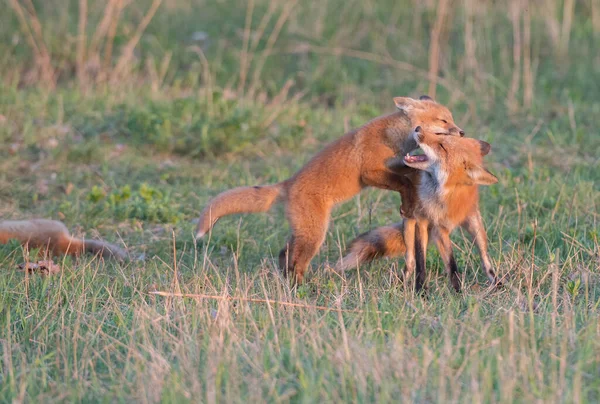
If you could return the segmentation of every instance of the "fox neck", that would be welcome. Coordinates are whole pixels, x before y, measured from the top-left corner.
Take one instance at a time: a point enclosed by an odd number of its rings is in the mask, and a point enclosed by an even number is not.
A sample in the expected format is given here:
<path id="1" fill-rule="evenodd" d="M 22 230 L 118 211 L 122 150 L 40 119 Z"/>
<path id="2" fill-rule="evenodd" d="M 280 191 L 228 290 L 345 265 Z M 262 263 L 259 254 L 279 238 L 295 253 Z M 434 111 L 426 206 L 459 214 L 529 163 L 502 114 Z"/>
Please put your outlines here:
<path id="1" fill-rule="evenodd" d="M 422 171 L 420 177 L 420 181 L 418 190 L 419 198 L 424 204 L 434 202 L 437 204 L 444 205 L 445 198 L 443 197 L 447 194 L 447 190 L 445 187 L 445 181 L 441 181 L 433 170 L 429 171 Z"/>
<path id="2" fill-rule="evenodd" d="M 418 190 L 418 195 L 420 202 L 421 210 L 420 214 L 430 221 L 436 226 L 443 227 L 451 230 L 457 225 L 464 220 L 463 216 L 472 209 L 471 204 L 478 199 L 464 196 L 468 195 L 477 195 L 477 186 L 470 186 L 460 181 L 455 181 L 457 178 L 451 178 L 448 172 L 438 165 L 434 164 L 426 171 L 421 172 Z"/>

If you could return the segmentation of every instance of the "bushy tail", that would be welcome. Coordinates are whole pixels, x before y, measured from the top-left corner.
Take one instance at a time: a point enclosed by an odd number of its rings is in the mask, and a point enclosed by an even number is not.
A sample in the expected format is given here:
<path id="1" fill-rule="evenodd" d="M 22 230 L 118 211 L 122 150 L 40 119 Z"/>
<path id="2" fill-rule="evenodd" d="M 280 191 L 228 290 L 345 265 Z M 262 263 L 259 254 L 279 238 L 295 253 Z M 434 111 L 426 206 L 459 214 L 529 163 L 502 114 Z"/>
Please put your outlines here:
<path id="1" fill-rule="evenodd" d="M 48 248 L 54 254 L 58 255 L 62 254 L 79 255 L 85 252 L 95 254 L 99 254 L 103 257 L 107 258 L 111 258 L 123 261 L 127 258 L 127 253 L 122 249 L 112 244 L 99 240 L 82 240 L 71 236 L 67 228 L 62 222 L 45 219 L 33 219 L 29 220 L 5 221 L 0 222 L 0 244 L 7 243 L 10 239 L 15 239 L 31 248 Z"/>
<path id="2" fill-rule="evenodd" d="M 347 253 L 336 266 L 336 270 L 339 272 L 347 270 L 369 261 L 382 257 L 393 257 L 402 255 L 406 252 L 406 248 L 403 236 L 403 221 L 389 226 L 384 226 L 362 234 L 352 241 Z"/>
<path id="3" fill-rule="evenodd" d="M 239 213 L 246 213 L 265 212 L 269 210 L 275 202 L 283 196 L 285 186 L 285 182 L 266 186 L 240 187 L 221 193 L 211 200 L 201 213 L 197 229 L 197 238 L 201 238 L 211 229 L 218 219 L 224 216 Z"/>
<path id="4" fill-rule="evenodd" d="M 98 240 L 84 240 L 82 243 L 83 250 L 88 253 L 94 254 L 98 254 L 105 258 L 111 258 L 119 261 L 123 261 L 127 259 L 127 255 L 126 251 L 117 246 L 104 241 Z M 74 239 L 76 241 L 80 240 Z"/>

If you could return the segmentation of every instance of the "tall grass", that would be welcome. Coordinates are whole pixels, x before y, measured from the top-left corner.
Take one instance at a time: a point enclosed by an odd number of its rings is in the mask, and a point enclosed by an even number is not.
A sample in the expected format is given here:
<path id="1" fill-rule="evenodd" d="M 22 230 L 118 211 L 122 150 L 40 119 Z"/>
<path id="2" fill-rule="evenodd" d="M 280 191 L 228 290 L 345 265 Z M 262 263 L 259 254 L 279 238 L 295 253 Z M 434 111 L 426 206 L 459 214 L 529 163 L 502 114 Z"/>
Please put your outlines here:
<path id="1" fill-rule="evenodd" d="M 80 88 L 101 84 L 122 87 L 125 82 L 150 81 L 155 88 L 183 81 L 185 86 L 194 85 L 185 79 L 186 71 L 200 75 L 200 85 L 219 90 L 241 99 L 273 97 L 287 85 L 292 94 L 344 98 L 344 87 L 359 79 L 361 86 L 372 90 L 405 91 L 428 82 L 420 91 L 435 96 L 440 86 L 445 90 L 441 97 L 453 104 L 458 101 L 468 103 L 475 109 L 471 94 L 491 105 L 502 99 L 512 113 L 530 109 L 534 103 L 540 68 L 546 73 L 559 66 L 564 80 L 573 61 L 569 56 L 571 40 L 592 42 L 577 47 L 591 57 L 594 45 L 596 25 L 592 17 L 592 30 L 585 23 L 588 15 L 597 15 L 595 1 L 551 0 L 470 1 L 380 2 L 376 6 L 368 2 L 328 0 L 315 6 L 305 2 L 269 0 L 252 0 L 239 4 L 204 1 L 197 3 L 175 0 L 168 2 L 111 0 L 102 4 L 78 0 L 76 29 L 55 24 L 57 19 L 68 20 L 72 7 L 51 7 L 56 2 L 34 3 L 30 0 L 8 0 L 14 16 L 18 17 L 18 34 L 8 30 L 4 34 L 25 38 L 30 54 L 20 56 L 20 63 L 14 66 L 21 77 L 7 76 L 5 80 L 54 88 L 58 80 L 66 81 L 77 78 Z M 76 38 L 74 46 L 64 49 L 72 35 Z M 193 54 L 199 58 L 199 69 L 194 70 Z M 8 45 L 9 55 L 17 52 Z M 154 61 L 161 60 L 159 69 Z"/>
<path id="2" fill-rule="evenodd" d="M 600 6 L 597 1 L 552 0 L 302 1 L 266 0 L 162 0 L 58 1 L 6 0 L 11 9 L 0 15 L 0 145 L 0 195 L 0 218 L 50 217 L 63 220 L 76 235 L 105 238 L 128 247 L 135 261 L 121 265 L 91 257 L 59 260 L 61 275 L 44 277 L 19 271 L 18 265 L 35 257 L 14 243 L 0 247 L 0 401 L 281 402 L 347 401 L 356 402 L 597 402 L 600 398 L 600 245 L 598 241 L 600 188 L 597 124 L 600 75 L 597 52 L 600 28 Z M 460 296 L 450 291 L 437 253 L 428 254 L 428 296 L 415 296 L 412 279 L 400 280 L 401 260 L 382 261 L 341 276 L 329 270 L 351 239 L 365 230 L 399 220 L 397 195 L 371 189 L 335 210 L 323 249 L 314 260 L 306 284 L 293 291 L 276 268 L 276 256 L 288 234 L 282 212 L 221 219 L 207 241 L 193 240 L 194 219 L 208 198 L 233 186 L 270 183 L 287 179 L 327 142 L 391 108 L 391 96 L 430 94 L 450 106 L 459 125 L 494 146 L 487 165 L 501 180 L 480 193 L 493 260 L 506 285 L 502 290 L 489 290 L 471 241 L 459 231 L 453 239 L 465 291 Z"/>

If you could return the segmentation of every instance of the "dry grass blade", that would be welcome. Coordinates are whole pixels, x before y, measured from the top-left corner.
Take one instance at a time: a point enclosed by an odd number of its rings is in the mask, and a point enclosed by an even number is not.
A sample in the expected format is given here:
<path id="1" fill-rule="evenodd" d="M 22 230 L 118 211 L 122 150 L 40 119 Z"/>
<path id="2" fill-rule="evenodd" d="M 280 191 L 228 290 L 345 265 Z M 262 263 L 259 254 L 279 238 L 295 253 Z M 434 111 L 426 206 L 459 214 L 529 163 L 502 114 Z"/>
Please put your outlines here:
<path id="1" fill-rule="evenodd" d="M 388 66 L 403 71 L 415 74 L 415 75 L 424 79 L 429 79 L 429 72 L 425 70 L 406 62 L 399 61 L 385 55 L 379 55 L 374 53 L 340 47 L 323 47 L 304 43 L 292 48 L 281 52 L 284 53 L 305 53 L 309 52 L 323 55 L 342 56 L 355 58 L 370 61 L 378 64 Z M 436 80 L 438 84 L 442 86 L 455 95 L 467 101 L 465 93 L 456 85 L 444 77 L 438 76 Z"/>
<path id="2" fill-rule="evenodd" d="M 473 24 L 475 20 L 473 6 L 474 8 L 473 0 L 464 0 L 465 21 L 464 30 L 465 61 L 466 69 L 469 73 L 477 73 L 477 68 L 476 49 L 477 43 L 474 36 Z"/>
<path id="3" fill-rule="evenodd" d="M 247 65 L 249 65 L 252 61 L 259 43 L 263 36 L 267 26 L 277 8 L 278 2 L 275 0 L 271 0 L 268 7 L 267 11 L 263 16 L 254 34 L 249 48 Z"/>
<path id="4" fill-rule="evenodd" d="M 510 86 L 506 101 L 508 109 L 513 112 L 518 110 L 519 106 L 516 97 L 520 87 L 521 69 L 521 43 L 522 39 L 521 34 L 521 18 L 522 6 L 520 0 L 512 0 L 511 2 L 509 11 L 511 20 L 513 27 L 513 64 L 511 85 Z"/>
<path id="5" fill-rule="evenodd" d="M 30 0 L 28 4 L 29 12 L 28 18 L 18 0 L 8 0 L 11 7 L 15 12 L 22 32 L 30 46 L 33 53 L 37 67 L 40 69 L 42 78 L 42 85 L 50 89 L 56 88 L 56 79 L 54 70 L 51 63 L 51 59 L 42 35 L 42 28 L 33 5 Z"/>
<path id="6" fill-rule="evenodd" d="M 24 34 L 27 41 L 37 57 L 40 53 L 40 50 L 33 36 L 33 34 L 27 22 L 27 19 L 22 8 L 20 4 L 17 0 L 8 0 L 9 4 L 16 14 L 23 34 Z"/>
<path id="7" fill-rule="evenodd" d="M 150 81 L 151 88 L 153 93 L 158 93 L 162 87 L 172 56 L 172 52 L 167 52 L 163 58 L 159 66 L 154 57 L 150 55 L 146 61 L 146 69 L 148 73 Z"/>
<path id="8" fill-rule="evenodd" d="M 532 53 L 531 44 L 531 13 L 529 9 L 529 0 L 525 0 L 526 4 L 524 15 L 523 30 L 523 84 L 524 88 L 523 95 L 523 102 L 525 107 L 529 108 L 532 106 L 534 94 L 534 73 L 531 60 L 531 51 Z"/>
<path id="9" fill-rule="evenodd" d="M 568 50 L 569 43 L 575 5 L 575 0 L 565 0 L 563 6 L 563 17 L 561 29 L 561 39 L 559 53 L 561 57 L 565 56 Z"/>
<path id="10" fill-rule="evenodd" d="M 118 80 L 126 70 L 133 56 L 133 52 L 145 30 L 160 6 L 163 0 L 153 0 L 152 4 L 140 23 L 138 25 L 133 36 L 129 40 L 124 47 L 122 54 L 118 60 L 114 69 L 111 75 L 113 80 Z"/>
<path id="11" fill-rule="evenodd" d="M 0 402 L 53 401 L 346 402 L 481 401 L 488 396 L 503 402 L 598 402 L 600 348 L 600 172 L 596 169 L 600 147 L 594 117 L 600 106 L 593 83 L 599 59 L 600 0 L 445 0 L 446 12 L 438 8 L 442 0 L 297 2 L 286 18 L 287 0 L 208 1 L 163 0 L 146 27 L 143 23 L 155 0 L 56 1 L 6 0 L 1 29 L 0 145 L 0 214 L 1 218 L 58 217 L 91 239 L 102 233 L 130 245 L 138 258 L 123 263 L 85 255 L 46 262 L 50 245 L 35 250 L 14 241 L 0 244 Z M 286 260 L 292 259 L 283 205 L 269 213 L 226 218 L 201 240 L 193 238 L 200 207 L 224 190 L 284 181 L 331 142 L 374 117 L 394 110 L 389 97 L 424 95 L 434 81 L 438 96 L 472 137 L 492 142 L 494 152 L 486 158 L 499 183 L 481 190 L 480 201 L 489 239 L 489 254 L 503 286 L 494 288 L 483 276 L 477 246 L 466 231 L 454 243 L 463 289 L 459 295 L 450 288 L 438 253 L 429 253 L 428 292 L 423 296 L 414 293 L 414 278 L 402 271 L 404 260 L 380 260 L 341 275 L 331 271 L 353 239 L 366 231 L 400 219 L 398 193 L 370 188 L 332 212 L 329 229 L 305 285 L 292 290 L 278 267 L 280 247 Z M 517 115 L 506 108 L 514 69 L 520 70 L 519 87 L 514 93 Z M 438 18 L 437 61 L 430 60 L 431 32 Z M 521 41 L 519 64 L 513 61 L 515 24 Z M 52 67 L 57 86 L 50 92 L 43 67 Z M 510 4 L 520 6 L 519 18 L 511 19 Z M 570 57 L 558 58 L 561 45 Z M 117 74 L 115 66 L 130 57 Z"/>
<path id="12" fill-rule="evenodd" d="M 391 312 L 387 311 L 352 309 L 343 309 L 339 308 L 315 305 L 310 305 L 299 303 L 288 302 L 268 299 L 256 298 L 251 298 L 236 296 L 227 296 L 202 294 L 176 293 L 160 291 L 150 291 L 149 294 L 167 297 L 178 297 L 191 298 L 201 300 L 206 299 L 211 300 L 248 302 L 293 307 L 323 311 L 329 311 L 345 313 L 363 313 L 392 314 Z"/>
<path id="13" fill-rule="evenodd" d="M 110 70 L 112 58 L 112 51 L 114 40 L 116 33 L 119 20 L 122 12 L 125 6 L 123 0 L 117 0 L 115 15 L 110 21 L 110 25 L 108 29 L 106 45 L 104 52 L 104 60 L 103 64 L 104 70 L 104 78 L 108 79 L 108 75 Z"/>
<path id="14" fill-rule="evenodd" d="M 79 17 L 78 28 L 77 51 L 77 75 L 79 82 L 80 86 L 85 86 L 86 82 L 85 73 L 86 51 L 86 29 L 87 23 L 88 5 L 87 0 L 79 0 Z"/>
<path id="15" fill-rule="evenodd" d="M 248 93 L 251 99 L 253 97 L 259 84 L 261 74 L 268 57 L 272 54 L 273 47 L 276 42 L 283 27 L 290 16 L 293 9 L 298 2 L 298 0 L 288 0 L 285 4 L 283 9 L 276 23 L 272 32 L 269 37 L 265 48 L 261 54 L 261 57 L 254 69 L 253 80 Z"/>
<path id="16" fill-rule="evenodd" d="M 428 95 L 434 99 L 436 96 L 436 90 L 439 70 L 440 36 L 442 30 L 448 13 L 448 0 L 439 0 L 435 23 L 431 32 L 431 38 L 429 54 L 429 86 Z"/>
<path id="17" fill-rule="evenodd" d="M 282 111 L 286 109 L 291 103 L 298 101 L 305 95 L 306 91 L 300 92 L 294 95 L 292 98 L 288 99 L 288 95 L 289 91 L 294 84 L 293 80 L 289 79 L 280 90 L 278 94 L 274 97 L 268 105 L 268 108 L 274 111 L 261 123 L 261 127 L 267 128 L 278 118 Z"/>
<path id="18" fill-rule="evenodd" d="M 592 24 L 593 30 L 596 35 L 600 34 L 600 1 L 598 0 L 591 0 L 591 14 Z"/>
<path id="19" fill-rule="evenodd" d="M 246 79 L 248 71 L 248 57 L 250 34 L 252 21 L 252 17 L 254 8 L 254 0 L 249 0 L 247 8 L 245 24 L 244 32 L 243 45 L 241 54 L 240 67 L 240 77 L 238 85 L 238 93 L 240 96 L 244 94 L 243 93 L 245 86 Z"/>
<path id="20" fill-rule="evenodd" d="M 200 59 L 202 65 L 203 71 L 204 87 L 203 91 L 204 91 L 207 104 L 207 111 L 209 116 L 213 117 L 213 89 L 212 78 L 210 70 L 210 64 L 207 58 L 202 50 L 199 46 L 189 46 L 189 49 L 197 54 Z"/>
<path id="21" fill-rule="evenodd" d="M 544 20 L 546 24 L 548 34 L 554 47 L 557 48 L 560 46 L 560 31 L 556 7 L 556 2 L 553 0 L 546 0 L 543 9 L 545 16 Z"/>
<path id="22" fill-rule="evenodd" d="M 90 54 L 96 53 L 99 47 L 102 40 L 107 34 L 112 22 L 114 17 L 113 15 L 117 4 L 120 0 L 110 0 L 107 4 L 104 9 L 103 15 L 101 20 L 98 24 L 90 42 L 89 51 Z"/>

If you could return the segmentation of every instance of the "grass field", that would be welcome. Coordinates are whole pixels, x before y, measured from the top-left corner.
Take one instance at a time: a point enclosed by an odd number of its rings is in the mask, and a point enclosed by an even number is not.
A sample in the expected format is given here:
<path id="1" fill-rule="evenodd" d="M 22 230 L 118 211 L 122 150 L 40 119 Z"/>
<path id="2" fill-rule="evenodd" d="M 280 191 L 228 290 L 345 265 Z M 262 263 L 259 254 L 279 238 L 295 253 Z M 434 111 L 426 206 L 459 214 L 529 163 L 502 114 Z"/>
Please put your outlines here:
<path id="1" fill-rule="evenodd" d="M 289 0 L 109 0 L 105 2 L 7 0 L 0 25 L 0 219 L 51 218 L 64 221 L 74 234 L 107 239 L 128 248 L 135 260 L 122 265 L 89 257 L 60 259 L 61 274 L 44 277 L 17 269 L 29 256 L 17 243 L 0 246 L 0 402 L 265 402 L 600 402 L 600 139 L 597 126 L 600 109 L 600 4 L 595 0 L 414 0 L 324 0 L 317 2 Z M 450 107 L 457 123 L 470 135 L 492 143 L 487 165 L 500 182 L 481 191 L 481 204 L 493 259 L 507 287 L 490 291 L 474 246 L 460 230 L 452 236 L 465 290 L 459 295 L 450 291 L 440 258 L 432 248 L 428 257 L 428 298 L 413 294 L 411 282 L 398 279 L 402 261 L 382 261 L 341 276 L 327 270 L 357 233 L 399 220 L 399 195 L 371 189 L 335 210 L 325 244 L 314 261 L 306 283 L 294 291 L 276 269 L 276 255 L 289 234 L 281 207 L 267 214 L 228 217 L 218 222 L 209 240 L 193 241 L 194 220 L 210 197 L 233 186 L 272 183 L 287 178 L 326 143 L 374 117 L 393 110 L 392 96 L 429 94 Z M 222 299 L 158 296 L 151 291 L 212 295 Z"/>

